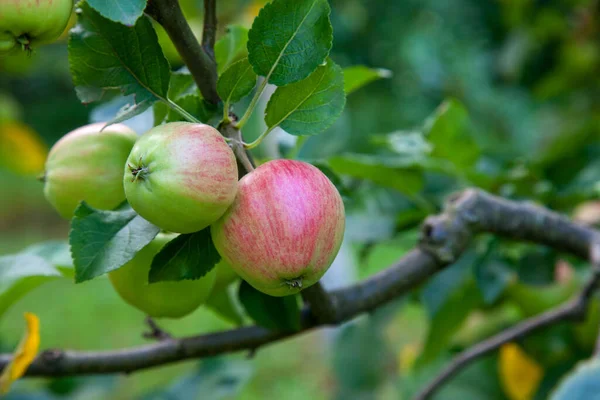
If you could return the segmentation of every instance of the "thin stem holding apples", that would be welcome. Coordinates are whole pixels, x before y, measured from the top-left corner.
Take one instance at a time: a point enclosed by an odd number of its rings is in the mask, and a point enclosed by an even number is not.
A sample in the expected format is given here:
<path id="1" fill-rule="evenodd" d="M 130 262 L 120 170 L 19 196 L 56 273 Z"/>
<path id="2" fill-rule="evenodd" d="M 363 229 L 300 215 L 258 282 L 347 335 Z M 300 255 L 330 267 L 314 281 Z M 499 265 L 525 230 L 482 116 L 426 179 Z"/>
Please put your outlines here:
<path id="1" fill-rule="evenodd" d="M 258 137 L 257 139 L 250 143 L 245 143 L 243 144 L 244 148 L 248 149 L 252 149 L 257 147 L 257 146 L 261 144 L 261 143 L 271 131 L 277 127 L 278 126 L 274 126 L 269 128 Z"/>
<path id="2" fill-rule="evenodd" d="M 189 113 L 184 109 L 168 98 L 165 102 L 170 108 L 177 112 L 190 122 L 196 123 L 200 123 L 202 122 Z"/>

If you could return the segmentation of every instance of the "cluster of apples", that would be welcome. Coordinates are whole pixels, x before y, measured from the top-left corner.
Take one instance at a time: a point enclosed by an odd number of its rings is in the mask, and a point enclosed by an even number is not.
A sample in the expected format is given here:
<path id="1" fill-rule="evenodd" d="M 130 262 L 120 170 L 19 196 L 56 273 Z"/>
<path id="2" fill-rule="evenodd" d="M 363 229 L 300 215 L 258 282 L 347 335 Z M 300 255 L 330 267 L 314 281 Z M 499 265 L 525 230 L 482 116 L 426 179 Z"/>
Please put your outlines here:
<path id="1" fill-rule="evenodd" d="M 49 201 L 64 218 L 71 218 L 77 205 L 83 200 L 97 209 L 112 210 L 126 200 L 139 215 L 170 234 L 161 233 L 126 265 L 108 274 L 112 284 L 124 300 L 152 316 L 161 317 L 180 317 L 192 311 L 205 301 L 215 286 L 221 291 L 225 285 L 213 283 L 220 278 L 230 280 L 238 275 L 259 291 L 274 296 L 291 295 L 317 282 L 330 266 L 338 252 L 342 241 L 345 222 L 344 205 L 336 188 L 318 168 L 304 162 L 280 159 L 266 162 L 239 180 L 236 160 L 232 150 L 218 130 L 208 125 L 183 122 L 174 122 L 157 126 L 139 137 L 125 125 L 115 124 L 102 129 L 104 124 L 91 124 L 72 131 L 59 140 L 50 151 L 46 164 L 44 193 Z M 153 257 L 164 245 L 177 235 L 196 232 L 209 227 L 214 244 L 222 258 L 221 264 L 199 280 L 148 283 L 148 275 Z"/>

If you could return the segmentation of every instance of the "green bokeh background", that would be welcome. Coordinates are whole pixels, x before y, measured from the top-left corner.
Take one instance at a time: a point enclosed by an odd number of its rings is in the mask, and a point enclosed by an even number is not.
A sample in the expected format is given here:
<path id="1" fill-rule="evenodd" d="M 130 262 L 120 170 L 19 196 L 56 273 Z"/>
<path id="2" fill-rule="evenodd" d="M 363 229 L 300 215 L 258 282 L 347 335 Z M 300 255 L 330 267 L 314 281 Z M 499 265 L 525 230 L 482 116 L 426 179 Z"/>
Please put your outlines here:
<path id="1" fill-rule="evenodd" d="M 600 179 L 600 5 L 594 0 L 398 0 L 331 0 L 335 40 L 331 58 L 344 67 L 358 64 L 391 70 L 393 77 L 374 82 L 350 96 L 343 116 L 329 131 L 307 140 L 298 157 L 309 160 L 324 160 L 348 152 L 387 156 L 375 143 L 387 133 L 420 130 L 426 118 L 447 98 L 458 99 L 470 113 L 473 134 L 482 156 L 477 168 L 486 178 L 478 182 L 488 190 L 507 197 L 536 201 L 568 214 L 581 202 L 597 199 Z M 523 317 L 509 302 L 501 301 L 477 308 L 477 314 L 495 323 L 484 332 L 461 322 L 452 340 L 432 362 L 410 372 L 403 364 L 413 350 L 423 346 L 432 307 L 426 291 L 409 296 L 338 330 L 322 330 L 264 348 L 255 353 L 252 377 L 232 399 L 406 399 L 441 366 L 452 352 Z M 44 285 L 17 302 L 0 321 L 0 349 L 11 352 L 23 332 L 23 311 L 35 312 L 41 319 L 42 348 L 107 349 L 142 344 L 143 314 L 121 302 L 104 277 L 80 285 L 62 279 Z M 351 180 L 347 186 L 348 231 L 342 253 L 345 263 L 335 284 L 368 276 L 394 261 L 416 242 L 416 227 L 425 215 L 412 199 L 373 183 Z M 69 76 L 67 47 L 65 41 L 44 47 L 33 54 L 0 58 L 0 93 L 20 104 L 22 122 L 34 129 L 48 147 L 70 130 L 87 123 L 95 106 L 79 104 Z M 19 175 L 6 166 L 0 170 L 0 255 L 13 253 L 37 241 L 66 238 L 69 228 L 43 199 L 42 185 L 31 176 Z M 15 392 L 37 388 L 39 399 L 47 386 L 66 389 L 73 381 L 84 387 L 101 387 L 94 392 L 71 392 L 80 398 L 131 399 L 160 390 L 196 368 L 197 362 L 192 361 L 126 376 L 64 380 L 58 383 L 38 378 L 16 383 Z M 438 399 L 506 399 L 497 374 L 497 353 L 467 369 Z M 541 248 L 528 249 L 503 243 L 493 245 L 523 282 L 539 284 L 552 282 L 552 267 L 559 255 Z M 542 398 L 564 372 L 535 355 L 542 353 L 561 355 L 561 345 L 568 350 L 561 364 L 568 367 L 588 353 L 572 344 L 570 334 L 554 331 L 536 343 L 553 342 L 551 350 L 522 344 L 548 371 L 537 398 Z M 171 334 L 188 335 L 230 328 L 218 315 L 202 308 L 182 320 L 161 323 Z M 430 172 L 419 197 L 429 210 L 439 209 L 444 196 L 455 189 L 474 184 Z M 235 22 L 248 23 L 260 6 L 251 1 L 218 1 L 222 25 Z M 265 158 L 285 154 L 287 142 L 274 135 L 256 155 Z M 183 1 L 188 18 L 201 18 L 202 1 Z M 261 131 L 256 120 L 245 134 L 250 139 Z M 466 280 L 461 290 L 473 290 L 473 280 Z M 539 262 L 539 269 L 522 268 Z M 456 309 L 467 306 L 459 301 Z M 213 398 L 206 392 L 201 399 Z M 461 152 L 459 146 L 448 151 Z"/>

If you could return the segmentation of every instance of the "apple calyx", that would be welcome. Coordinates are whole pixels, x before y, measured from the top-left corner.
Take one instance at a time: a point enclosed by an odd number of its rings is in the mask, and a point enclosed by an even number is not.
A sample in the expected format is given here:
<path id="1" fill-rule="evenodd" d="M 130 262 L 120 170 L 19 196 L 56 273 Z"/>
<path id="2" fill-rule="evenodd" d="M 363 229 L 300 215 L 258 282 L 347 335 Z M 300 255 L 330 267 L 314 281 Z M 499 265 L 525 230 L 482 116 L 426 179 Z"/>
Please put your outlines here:
<path id="1" fill-rule="evenodd" d="M 148 176 L 150 172 L 148 167 L 142 164 L 141 160 L 140 158 L 139 165 L 140 166 L 133 166 L 130 164 L 128 164 L 128 167 L 133 176 L 132 181 L 132 182 L 136 182 L 138 179 L 143 180 Z"/>
<path id="2" fill-rule="evenodd" d="M 302 289 L 303 285 L 303 280 L 302 276 L 299 277 L 294 279 L 288 280 L 285 281 L 285 282 L 290 288 L 291 289 L 297 288 L 298 289 Z"/>

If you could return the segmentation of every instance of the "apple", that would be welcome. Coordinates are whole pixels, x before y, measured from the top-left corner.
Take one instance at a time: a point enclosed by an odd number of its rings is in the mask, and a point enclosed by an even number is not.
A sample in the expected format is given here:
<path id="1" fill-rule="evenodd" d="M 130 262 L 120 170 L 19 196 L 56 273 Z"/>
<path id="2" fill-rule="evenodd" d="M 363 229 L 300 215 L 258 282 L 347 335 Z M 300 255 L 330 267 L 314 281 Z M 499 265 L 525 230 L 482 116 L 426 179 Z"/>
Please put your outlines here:
<path id="1" fill-rule="evenodd" d="M 113 287 L 125 302 L 153 317 L 160 318 L 180 318 L 192 312 L 205 302 L 212 290 L 217 272 L 214 268 L 205 276 L 197 280 L 167 281 L 152 283 L 148 283 L 148 276 L 153 258 L 165 244 L 176 237 L 176 235 L 161 233 L 149 244 L 136 254 L 133 259 L 118 269 L 110 272 L 108 275 Z"/>
<path id="2" fill-rule="evenodd" d="M 0 7 L 0 43 L 0 54 L 8 52 L 16 48 L 21 47 L 29 50 L 38 45 L 55 41 L 61 34 L 67 25 L 73 9 L 73 0 L 0 0 Z"/>
<path id="3" fill-rule="evenodd" d="M 95 123 L 78 128 L 63 137 L 51 148 L 46 161 L 44 179 L 44 193 L 47 199 L 59 213 L 63 217 L 68 219 L 72 217 L 75 209 L 80 202 L 84 200 L 93 207 L 108 210 L 113 209 L 125 200 L 125 195 L 122 183 L 122 177 L 123 167 L 132 148 L 137 138 L 136 133 L 125 125 L 119 124 L 110 125 L 101 131 L 105 123 Z"/>
<path id="4" fill-rule="evenodd" d="M 235 281 L 240 278 L 234 271 L 231 267 L 225 260 L 222 260 L 213 268 L 217 271 L 215 283 L 213 290 L 213 292 L 222 290 L 226 290 L 229 285 Z"/>
<path id="5" fill-rule="evenodd" d="M 345 217 L 343 201 L 335 187 L 319 169 L 307 163 L 290 160 L 275 160 L 266 163 L 242 178 L 238 185 L 238 193 L 231 207 L 211 228 L 213 241 L 220 254 L 233 270 L 257 290 L 272 296 L 290 295 L 314 284 L 324 275 L 338 253 L 344 235 Z"/>
<path id="6" fill-rule="evenodd" d="M 163 229 L 171 232 L 186 233 L 196 232 L 205 228 L 220 218 L 234 200 L 237 190 L 238 170 L 234 154 L 219 132 L 211 126 L 184 122 L 174 122 L 158 126 L 145 133 L 136 143 L 131 152 L 125 166 L 124 185 L 126 197 L 133 209 L 144 218 Z"/>

